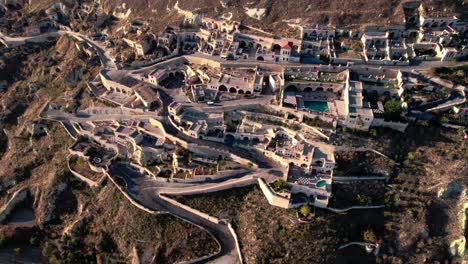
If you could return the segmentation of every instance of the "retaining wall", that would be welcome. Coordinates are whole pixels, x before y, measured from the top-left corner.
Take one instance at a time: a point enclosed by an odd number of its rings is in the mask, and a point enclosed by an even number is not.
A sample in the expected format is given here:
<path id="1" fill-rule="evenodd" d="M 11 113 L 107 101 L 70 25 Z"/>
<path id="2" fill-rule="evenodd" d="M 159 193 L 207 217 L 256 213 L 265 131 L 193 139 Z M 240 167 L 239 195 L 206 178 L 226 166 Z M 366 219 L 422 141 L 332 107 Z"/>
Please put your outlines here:
<path id="1" fill-rule="evenodd" d="M 263 193 L 270 204 L 279 207 L 284 208 L 286 209 L 291 208 L 288 198 L 282 197 L 274 193 L 273 191 L 268 185 L 262 178 L 258 178 L 258 183 Z"/>
<path id="2" fill-rule="evenodd" d="M 234 239 L 236 244 L 236 248 L 239 258 L 240 263 L 243 264 L 243 259 L 242 254 L 240 249 L 240 245 L 237 234 L 232 226 L 228 221 L 227 224 L 227 225 L 230 232 Z"/>
<path id="3" fill-rule="evenodd" d="M 408 123 L 394 122 L 385 121 L 384 119 L 380 118 L 375 118 L 372 122 L 371 126 L 377 126 L 389 128 L 402 132 L 404 132 L 406 129 L 408 125 Z"/>
<path id="4" fill-rule="evenodd" d="M 71 169 L 70 162 L 70 156 L 67 162 L 67 165 L 70 172 L 80 180 L 84 182 L 89 185 L 89 186 L 93 188 L 98 186 L 98 182 L 93 181 L 89 179 L 83 175 L 78 172 L 75 171 Z"/>
<path id="5" fill-rule="evenodd" d="M 159 195 L 159 199 L 160 198 L 176 206 L 184 209 L 185 210 L 190 212 L 191 213 L 201 217 L 213 223 L 217 224 L 219 223 L 219 219 L 216 217 L 211 216 L 198 210 L 192 208 L 188 206 L 178 202 L 177 201 L 164 196 L 165 195 Z"/>
<path id="6" fill-rule="evenodd" d="M 327 207 L 327 209 L 333 212 L 338 213 L 346 212 L 350 210 L 359 209 L 378 209 L 383 208 L 386 206 L 384 205 L 377 205 L 375 206 L 353 206 L 341 209 L 335 208 Z"/>

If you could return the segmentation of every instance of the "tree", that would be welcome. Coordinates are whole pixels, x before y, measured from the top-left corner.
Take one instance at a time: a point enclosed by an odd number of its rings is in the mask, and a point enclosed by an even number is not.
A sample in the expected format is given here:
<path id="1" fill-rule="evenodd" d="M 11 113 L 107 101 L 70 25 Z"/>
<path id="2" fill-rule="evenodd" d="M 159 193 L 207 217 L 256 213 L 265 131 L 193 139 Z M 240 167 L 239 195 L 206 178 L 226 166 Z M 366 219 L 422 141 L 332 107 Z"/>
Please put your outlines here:
<path id="1" fill-rule="evenodd" d="M 310 214 L 311 210 L 310 206 L 308 205 L 303 205 L 302 207 L 301 205 L 300 212 L 302 215 L 307 217 Z"/>
<path id="2" fill-rule="evenodd" d="M 51 258 L 55 253 L 55 249 L 53 245 L 47 241 L 44 244 L 43 248 L 42 249 L 42 254 L 47 257 Z"/>
<path id="3" fill-rule="evenodd" d="M 6 236 L 2 233 L 0 233 L 0 247 L 2 246 L 7 242 L 8 238 L 7 236 Z"/>
<path id="4" fill-rule="evenodd" d="M 440 116 L 439 122 L 443 124 L 446 123 L 448 123 L 450 121 L 446 116 L 442 116 L 441 118 Z"/>
<path id="5" fill-rule="evenodd" d="M 282 190 L 286 189 L 286 182 L 284 180 L 280 179 L 277 180 L 272 183 L 272 185 L 273 189 L 278 192 L 282 191 Z"/>
<path id="6" fill-rule="evenodd" d="M 17 247 L 19 248 L 14 248 L 14 251 L 15 255 L 19 255 L 23 252 L 22 248 L 21 248 Z"/>
<path id="7" fill-rule="evenodd" d="M 366 242 L 371 243 L 375 243 L 377 241 L 376 236 L 373 230 L 369 229 L 368 229 L 363 232 L 363 240 Z"/>
<path id="8" fill-rule="evenodd" d="M 371 135 L 374 137 L 378 136 L 377 135 L 377 130 L 375 129 L 370 129 L 369 134 L 370 132 L 370 136 Z"/>
<path id="9" fill-rule="evenodd" d="M 38 244 L 38 240 L 37 237 L 33 236 L 32 236 L 29 241 L 31 245 L 36 246 Z"/>
<path id="10" fill-rule="evenodd" d="M 425 127 L 428 127 L 429 126 L 429 122 L 425 120 L 421 120 L 417 122 L 417 125 Z"/>
<path id="11" fill-rule="evenodd" d="M 392 100 L 387 101 L 384 106 L 385 112 L 386 117 L 390 119 L 391 120 L 398 120 L 400 116 L 401 112 L 401 106 L 400 102 L 395 99 L 390 99 Z"/>

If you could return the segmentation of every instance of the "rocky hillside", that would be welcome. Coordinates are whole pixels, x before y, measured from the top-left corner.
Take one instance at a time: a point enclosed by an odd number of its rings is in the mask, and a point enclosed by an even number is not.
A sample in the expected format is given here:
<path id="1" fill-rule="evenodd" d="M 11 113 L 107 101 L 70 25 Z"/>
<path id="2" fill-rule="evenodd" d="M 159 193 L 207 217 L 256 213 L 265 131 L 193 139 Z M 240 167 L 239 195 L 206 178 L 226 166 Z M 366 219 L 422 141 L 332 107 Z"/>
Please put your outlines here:
<path id="1" fill-rule="evenodd" d="M 145 264 L 153 259 L 158 263 L 171 263 L 197 258 L 214 252 L 219 248 L 210 235 L 198 228 L 168 215 L 155 217 L 132 206 L 113 185 L 105 181 L 99 187 L 91 189 L 71 175 L 67 167 L 68 148 L 73 142 L 60 124 L 52 121 L 37 121 L 42 108 L 49 100 L 61 100 L 66 94 L 75 93 L 78 99 L 76 107 L 81 108 L 100 104 L 91 100 L 87 90 L 85 81 L 96 73 L 100 67 L 99 62 L 88 58 L 75 48 L 75 41 L 71 38 L 64 36 L 48 44 L 28 45 L 18 48 L 0 48 L 0 82 L 5 82 L 9 85 L 0 95 L 0 205 L 8 205 L 18 190 L 25 190 L 27 194 L 8 214 L 1 207 L 0 218 L 0 263 L 11 263 L 12 258 L 19 263 L 45 262 L 56 263 L 127 263 L 137 254 Z M 34 133 L 33 126 L 40 126 L 42 133 Z"/>
<path id="2" fill-rule="evenodd" d="M 241 21 L 248 25 L 252 25 L 277 34 L 287 34 L 291 29 L 287 24 L 302 23 L 314 23 L 329 24 L 347 28 L 358 28 L 368 24 L 377 24 L 400 23 L 404 20 L 401 5 L 402 0 L 336 0 L 332 1 L 312 0 L 285 1 L 281 0 L 258 0 L 254 1 L 240 0 L 202 0 L 198 1 L 184 0 L 148 0 L 144 1 L 126 0 L 102 0 L 102 5 L 106 11 L 114 10 L 118 6 L 132 9 L 130 18 L 138 18 L 148 21 L 156 27 L 180 20 L 177 8 L 213 16 L 232 12 L 233 19 Z M 423 4 L 428 14 L 439 15 L 456 15 L 466 17 L 466 3 L 462 0 L 424 0 Z"/>

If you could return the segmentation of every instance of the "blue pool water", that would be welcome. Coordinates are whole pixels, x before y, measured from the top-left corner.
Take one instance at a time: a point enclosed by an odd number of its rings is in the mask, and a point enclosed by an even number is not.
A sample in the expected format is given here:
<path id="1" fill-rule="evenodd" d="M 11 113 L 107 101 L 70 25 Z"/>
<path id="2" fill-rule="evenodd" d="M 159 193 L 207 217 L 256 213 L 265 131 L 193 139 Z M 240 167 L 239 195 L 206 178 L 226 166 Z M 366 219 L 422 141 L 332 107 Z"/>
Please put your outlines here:
<path id="1" fill-rule="evenodd" d="M 328 112 L 328 106 L 327 102 L 309 101 L 304 101 L 304 107 L 312 111 L 319 112 Z"/>

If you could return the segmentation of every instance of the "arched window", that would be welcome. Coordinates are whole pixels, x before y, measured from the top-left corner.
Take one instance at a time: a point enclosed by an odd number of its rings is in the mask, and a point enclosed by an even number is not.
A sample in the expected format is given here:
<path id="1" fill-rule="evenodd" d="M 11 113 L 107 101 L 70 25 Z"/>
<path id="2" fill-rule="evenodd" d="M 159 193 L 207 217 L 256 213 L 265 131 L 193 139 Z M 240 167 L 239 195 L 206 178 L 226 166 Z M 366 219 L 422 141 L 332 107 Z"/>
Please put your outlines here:
<path id="1" fill-rule="evenodd" d="M 227 91 L 227 87 L 223 85 L 220 85 L 219 87 L 219 91 L 227 92 L 225 91 Z"/>
<path id="2" fill-rule="evenodd" d="M 306 87 L 304 90 L 305 93 L 310 93 L 314 90 L 310 87 Z"/>

